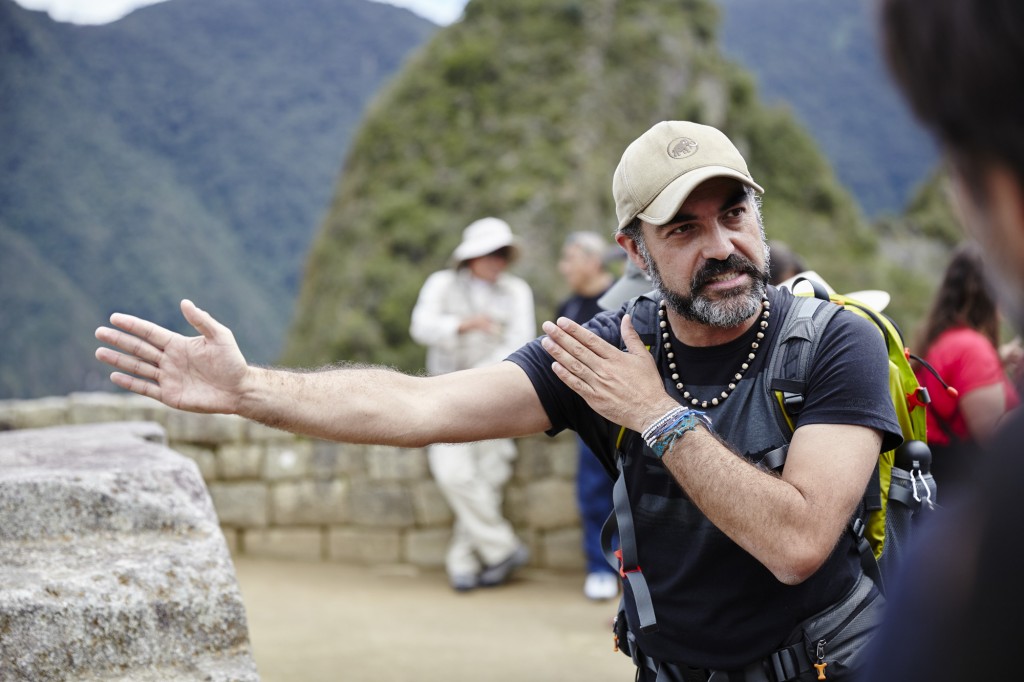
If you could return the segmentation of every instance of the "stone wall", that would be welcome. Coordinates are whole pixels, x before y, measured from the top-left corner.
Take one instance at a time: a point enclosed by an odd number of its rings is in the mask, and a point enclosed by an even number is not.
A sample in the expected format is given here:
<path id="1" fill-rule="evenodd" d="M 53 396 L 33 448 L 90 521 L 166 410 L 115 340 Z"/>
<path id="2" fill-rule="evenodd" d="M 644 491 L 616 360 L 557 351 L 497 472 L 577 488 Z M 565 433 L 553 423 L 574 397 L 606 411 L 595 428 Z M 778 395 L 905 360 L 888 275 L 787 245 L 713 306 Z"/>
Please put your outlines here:
<path id="1" fill-rule="evenodd" d="M 425 450 L 342 444 L 300 437 L 233 416 L 192 414 L 170 409 L 152 400 L 131 394 L 77 393 L 68 396 L 21 401 L 0 401 L 0 430 L 129 421 L 156 422 L 165 428 L 169 447 L 195 461 L 207 484 L 223 533 L 233 554 L 370 564 L 402 564 L 420 567 L 441 567 L 453 517 L 429 472 Z M 575 439 L 568 431 L 553 439 L 542 435 L 517 440 L 519 452 L 513 477 L 506 490 L 506 513 L 532 551 L 531 566 L 575 570 L 584 566 L 574 480 L 577 463 Z"/>

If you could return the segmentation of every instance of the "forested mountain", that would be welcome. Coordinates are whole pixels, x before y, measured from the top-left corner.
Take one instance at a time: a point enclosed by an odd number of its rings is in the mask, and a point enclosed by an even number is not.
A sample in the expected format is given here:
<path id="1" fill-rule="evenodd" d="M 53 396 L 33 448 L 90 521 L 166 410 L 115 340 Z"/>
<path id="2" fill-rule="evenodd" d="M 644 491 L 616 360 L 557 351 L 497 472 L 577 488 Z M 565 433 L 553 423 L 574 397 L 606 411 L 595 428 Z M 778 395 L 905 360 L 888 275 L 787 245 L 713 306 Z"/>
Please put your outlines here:
<path id="1" fill-rule="evenodd" d="M 422 368 L 422 351 L 408 340 L 408 314 L 424 276 L 444 265 L 465 224 L 484 215 L 502 216 L 525 238 L 525 256 L 516 269 L 534 285 L 540 318 L 548 317 L 563 291 L 554 264 L 565 233 L 578 229 L 610 230 L 615 223 L 610 188 L 611 174 L 626 144 L 655 122 L 671 118 L 695 119 L 724 129 L 746 154 L 752 173 L 765 188 L 764 213 L 770 235 L 794 243 L 804 255 L 822 254 L 815 268 L 840 289 L 886 287 L 896 267 L 810 137 L 786 108 L 763 105 L 750 74 L 722 55 L 718 45 L 719 9 L 711 0 L 603 0 L 553 2 L 549 0 L 471 0 L 462 21 L 439 32 L 375 101 L 352 144 L 333 204 L 312 251 L 284 359 L 287 364 L 311 365 L 338 359 L 373 360 L 412 370 Z"/>
<path id="2" fill-rule="evenodd" d="M 869 217 L 901 213 L 909 199 L 937 165 L 937 154 L 930 140 L 913 119 L 887 74 L 879 46 L 873 2 L 862 0 L 831 2 L 816 0 L 716 0 L 722 9 L 721 43 L 723 51 L 753 72 L 763 99 L 770 104 L 785 103 L 809 129 L 832 164 L 840 181 L 849 189 Z"/>
<path id="3" fill-rule="evenodd" d="M 371 96 L 438 27 L 400 8 L 359 0 L 177 0 L 143 8 L 110 25 L 82 26 L 58 23 L 6 0 L 0 0 L 0 333 L 0 398 L 40 396 L 109 385 L 93 355 L 92 331 L 114 310 L 137 313 L 182 330 L 177 300 L 191 296 L 231 325 L 253 362 L 276 360 L 288 322 L 308 247 L 325 212 L 353 130 Z"/>
<path id="4" fill-rule="evenodd" d="M 381 361 L 415 371 L 422 367 L 422 352 L 408 338 L 408 313 L 426 274 L 444 265 L 465 224 L 486 213 L 505 217 L 526 240 L 526 256 L 515 269 L 533 283 L 542 319 L 566 293 L 554 267 L 562 237 L 573 229 L 612 229 L 611 174 L 625 145 L 653 123 L 666 118 L 692 118 L 724 128 L 747 154 L 755 177 L 768 189 L 764 205 L 769 235 L 792 242 L 839 288 L 883 287 L 898 292 L 891 311 L 913 321 L 945 243 L 932 238 L 935 191 L 921 193 L 913 214 L 870 225 L 832 167 L 803 126 L 804 105 L 781 105 L 772 70 L 783 84 L 801 83 L 793 98 L 829 84 L 820 101 L 852 89 L 863 120 L 877 122 L 874 134 L 855 136 L 867 159 L 899 148 L 889 174 L 911 155 L 888 136 L 906 137 L 885 107 L 817 69 L 826 60 L 865 59 L 844 41 L 850 3 L 798 4 L 809 0 L 779 0 L 779 14 L 837 12 L 818 36 L 802 37 L 814 27 L 772 26 L 753 0 L 740 7 L 770 34 L 752 58 L 758 79 L 723 52 L 734 0 L 554 0 L 470 0 L 463 20 L 442 30 L 404 10 L 363 0 L 177 0 L 148 7 L 106 26 L 72 26 L 0 0 L 0 340 L 0 398 L 41 396 L 110 386 L 93 354 L 92 330 L 115 309 L 138 314 L 191 334 L 176 309 L 180 297 L 191 297 L 231 327 L 251 362 L 309 365 L 340 359 Z M 804 46 L 825 51 L 772 63 L 771 55 Z"/>

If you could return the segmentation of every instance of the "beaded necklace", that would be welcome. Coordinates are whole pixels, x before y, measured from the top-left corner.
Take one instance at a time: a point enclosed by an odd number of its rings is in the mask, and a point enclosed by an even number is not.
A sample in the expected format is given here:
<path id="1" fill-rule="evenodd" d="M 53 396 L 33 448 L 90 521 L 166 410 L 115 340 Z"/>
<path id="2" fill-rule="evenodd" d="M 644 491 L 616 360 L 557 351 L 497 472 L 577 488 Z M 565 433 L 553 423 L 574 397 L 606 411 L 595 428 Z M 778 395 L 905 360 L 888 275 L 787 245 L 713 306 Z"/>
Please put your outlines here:
<path id="1" fill-rule="evenodd" d="M 695 406 L 699 406 L 703 409 L 719 405 L 727 399 L 754 359 L 767 330 L 770 313 L 770 303 L 765 297 L 762 301 L 762 314 L 759 322 L 760 328 L 756 335 L 746 359 L 741 365 L 739 371 L 735 373 L 732 380 L 721 394 L 708 400 L 702 400 L 691 395 L 679 377 L 670 338 L 669 324 L 666 318 L 666 310 L 664 300 L 659 304 L 658 314 L 659 318 L 659 325 L 662 330 L 662 337 L 663 347 L 666 352 L 671 379 L 684 400 Z"/>

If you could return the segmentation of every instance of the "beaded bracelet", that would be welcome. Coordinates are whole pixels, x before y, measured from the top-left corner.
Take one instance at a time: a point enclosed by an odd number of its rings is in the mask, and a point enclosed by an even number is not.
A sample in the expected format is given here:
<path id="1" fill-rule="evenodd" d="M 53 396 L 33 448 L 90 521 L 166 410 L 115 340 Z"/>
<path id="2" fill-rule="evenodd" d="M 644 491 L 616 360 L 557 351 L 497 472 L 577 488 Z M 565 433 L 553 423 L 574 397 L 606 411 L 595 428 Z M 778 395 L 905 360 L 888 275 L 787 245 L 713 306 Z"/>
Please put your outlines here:
<path id="1" fill-rule="evenodd" d="M 659 459 L 687 432 L 695 429 L 698 424 L 703 424 L 709 431 L 713 432 L 712 420 L 703 412 L 679 406 L 670 410 L 645 430 L 642 435 L 643 439 Z"/>

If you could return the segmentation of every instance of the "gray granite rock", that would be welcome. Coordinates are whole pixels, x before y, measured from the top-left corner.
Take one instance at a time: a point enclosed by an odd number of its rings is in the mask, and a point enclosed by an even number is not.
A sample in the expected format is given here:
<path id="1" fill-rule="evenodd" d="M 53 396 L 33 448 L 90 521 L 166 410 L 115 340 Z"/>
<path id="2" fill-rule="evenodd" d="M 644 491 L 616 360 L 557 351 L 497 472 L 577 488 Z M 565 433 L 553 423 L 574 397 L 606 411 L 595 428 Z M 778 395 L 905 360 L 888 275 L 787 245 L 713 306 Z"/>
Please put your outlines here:
<path id="1" fill-rule="evenodd" d="M 0 433 L 0 680 L 167 681 L 251 682 L 259 679 L 250 648 L 246 616 L 231 558 L 207 490 L 195 462 L 166 448 L 163 428 L 154 423 L 136 422 L 46 428 Z"/>

